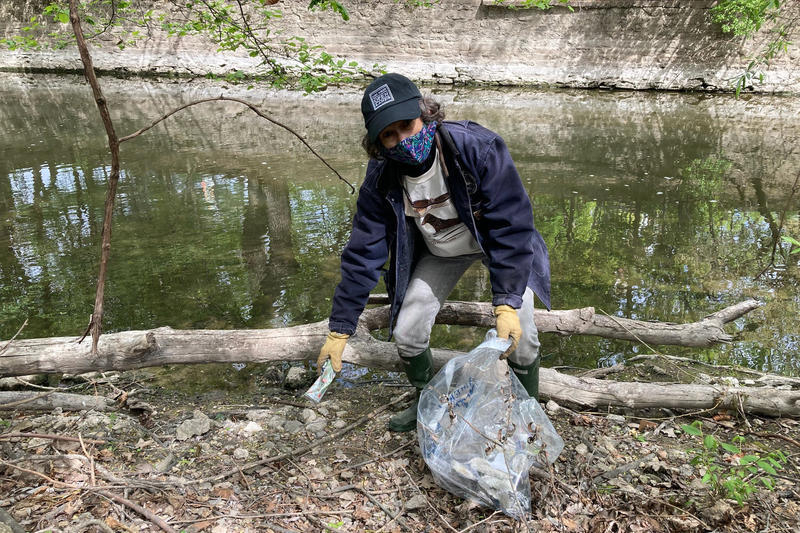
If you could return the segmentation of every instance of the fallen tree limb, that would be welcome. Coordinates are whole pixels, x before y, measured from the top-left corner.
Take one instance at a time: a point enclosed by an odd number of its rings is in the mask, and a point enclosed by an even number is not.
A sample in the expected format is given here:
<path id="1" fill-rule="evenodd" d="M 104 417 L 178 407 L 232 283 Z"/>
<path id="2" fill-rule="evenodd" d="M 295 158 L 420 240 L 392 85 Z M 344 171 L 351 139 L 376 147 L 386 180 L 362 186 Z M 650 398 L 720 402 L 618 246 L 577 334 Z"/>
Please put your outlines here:
<path id="1" fill-rule="evenodd" d="M 690 347 L 708 347 L 715 344 L 732 342 L 733 337 L 724 331 L 723 326 L 761 306 L 761 302 L 750 298 L 711 314 L 696 322 L 683 324 L 635 320 L 596 313 L 594 307 L 566 310 L 535 310 L 535 322 L 540 332 L 568 335 L 591 335 L 624 340 L 643 342 L 653 345 L 678 345 Z M 436 323 L 444 324 L 493 327 L 495 323 L 491 304 L 487 302 L 470 302 L 446 301 L 437 316 Z M 384 327 L 388 322 L 388 308 L 383 311 L 385 317 L 373 309 L 368 311 L 376 314 L 375 320 Z M 375 295 L 370 297 L 370 303 L 381 304 L 388 303 L 388 295 Z"/>
<path id="2" fill-rule="evenodd" d="M 117 410 L 113 401 L 101 396 L 94 396 L 53 392 L 39 393 L 28 391 L 0 391 L 0 410 L 14 410 L 18 411 L 29 410 L 51 410 L 58 407 L 68 411 L 88 410 L 103 411 L 110 411 Z"/>
<path id="3" fill-rule="evenodd" d="M 15 341 L 0 358 L 0 375 L 22 375 L 42 373 L 82 373 L 92 371 L 123 370 L 172 364 L 294 361 L 315 359 L 328 331 L 326 321 L 292 327 L 264 330 L 175 330 L 167 327 L 144 331 L 132 331 L 102 335 L 96 356 L 88 347 L 76 343 L 73 338 L 48 338 Z M 540 388 L 544 396 L 560 402 L 594 407 L 615 406 L 638 408 L 659 407 L 690 410 L 719 408 L 738 409 L 740 405 L 747 412 L 775 416 L 800 416 L 800 392 L 775 390 L 771 388 L 629 383 L 577 378 L 542 368 Z M 721 331 L 705 338 L 725 342 L 731 338 L 721 330 L 722 325 L 759 306 L 758 302 L 749 300 L 712 314 L 698 322 L 685 325 L 631 321 L 613 317 L 612 325 L 601 325 L 608 317 L 598 316 L 585 309 L 566 311 L 539 311 L 536 318 L 542 331 L 598 334 L 603 327 L 610 328 L 609 336 L 630 330 L 650 343 L 678 339 L 682 327 L 690 339 L 697 339 L 702 328 Z M 367 309 L 362 315 L 357 332 L 349 341 L 343 355 L 345 361 L 363 366 L 394 371 L 402 370 L 393 344 L 375 339 L 369 330 L 385 326 L 388 319 L 388 308 Z M 494 325 L 489 304 L 448 301 L 438 319 L 451 324 Z M 434 363 L 437 368 L 459 353 L 451 350 L 434 350 Z M 101 404 L 112 407 L 106 399 L 100 399 Z"/>
<path id="4" fill-rule="evenodd" d="M 143 331 L 129 331 L 104 335 L 95 354 L 68 337 L 16 340 L 0 357 L 0 376 L 14 376 L 45 373 L 65 373 L 76 374 L 93 371 L 124 370 L 160 365 L 223 362 L 263 362 L 283 360 L 303 360 L 315 358 L 327 332 L 327 320 L 288 328 L 245 330 L 176 330 L 166 327 Z M 639 340 L 652 344 L 682 344 L 688 346 L 706 346 L 720 342 L 728 342 L 732 339 L 722 328 L 724 324 L 760 306 L 756 300 L 747 300 L 708 316 L 697 322 L 686 324 L 641 321 L 597 315 L 592 308 L 558 311 L 536 310 L 536 321 L 540 332 L 553 332 L 566 335 L 585 334 L 621 339 Z M 388 326 L 388 306 L 365 310 L 360 320 L 358 332 L 349 343 L 344 355 L 345 360 L 359 365 L 392 370 L 400 369 L 393 347 L 373 338 L 368 331 Z M 471 302 L 446 302 L 436 319 L 438 323 L 479 326 L 494 326 L 491 304 Z M 442 350 L 439 365 L 455 353 Z"/>
<path id="5" fill-rule="evenodd" d="M 543 396 L 584 407 L 620 406 L 639 409 L 664 408 L 688 410 L 719 409 L 739 411 L 740 407 L 747 413 L 775 416 L 800 416 L 800 391 L 779 390 L 768 387 L 735 387 L 689 384 L 669 384 L 630 382 L 619 382 L 589 378 L 580 378 L 559 373 L 543 367 L 540 371 L 540 391 Z"/>

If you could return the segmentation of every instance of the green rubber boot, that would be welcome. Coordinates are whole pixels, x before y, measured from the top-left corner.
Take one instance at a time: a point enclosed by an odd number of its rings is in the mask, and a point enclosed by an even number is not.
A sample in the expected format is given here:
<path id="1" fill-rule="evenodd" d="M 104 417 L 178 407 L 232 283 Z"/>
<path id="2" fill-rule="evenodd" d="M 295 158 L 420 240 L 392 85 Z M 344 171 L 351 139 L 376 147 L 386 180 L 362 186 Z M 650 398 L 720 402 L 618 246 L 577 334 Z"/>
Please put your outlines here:
<path id="1" fill-rule="evenodd" d="M 420 392 L 431 379 L 433 376 L 433 362 L 431 350 L 428 348 L 416 356 L 409 358 L 400 357 L 403 364 L 410 383 L 416 388 L 416 394 L 413 403 L 406 409 L 398 413 L 389 420 L 388 425 L 388 429 L 395 432 L 406 432 L 416 429 L 417 413 Z"/>
<path id="2" fill-rule="evenodd" d="M 513 371 L 527 392 L 530 397 L 539 400 L 539 377 L 540 357 L 537 356 L 536 360 L 531 365 L 525 366 L 519 365 L 509 360 L 507 361 L 509 366 Z"/>

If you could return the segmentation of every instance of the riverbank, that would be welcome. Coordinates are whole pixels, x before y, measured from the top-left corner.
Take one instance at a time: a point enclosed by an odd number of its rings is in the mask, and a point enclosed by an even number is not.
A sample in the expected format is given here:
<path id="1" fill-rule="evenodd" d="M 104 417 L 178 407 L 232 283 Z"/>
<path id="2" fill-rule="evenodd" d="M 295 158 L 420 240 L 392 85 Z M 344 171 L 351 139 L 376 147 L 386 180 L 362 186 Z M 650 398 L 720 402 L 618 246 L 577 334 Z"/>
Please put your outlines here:
<path id="1" fill-rule="evenodd" d="M 710 0 L 681 1 L 671 0 L 572 0 L 574 12 L 559 6 L 547 11 L 512 9 L 496 5 L 492 0 L 442 0 L 430 8 L 415 8 L 393 0 L 349 4 L 350 19 L 346 22 L 329 12 L 308 12 L 306 2 L 279 3 L 283 16 L 270 22 L 281 37 L 303 36 L 309 45 L 319 45 L 332 55 L 354 60 L 375 73 L 378 67 L 406 74 L 421 82 L 445 84 L 730 92 L 738 78 L 751 60 L 763 53 L 773 36 L 766 28 L 747 41 L 723 33 L 709 18 Z M 120 50 L 115 35 L 102 36 L 92 51 L 96 68 L 120 76 L 159 76 L 182 77 L 225 76 L 235 71 L 249 77 L 262 71 L 258 61 L 244 53 L 216 52 L 216 46 L 197 36 L 170 37 L 158 28 L 150 28 L 146 36 Z M 82 67 L 75 49 L 12 51 L 0 55 L 0 72 L 78 72 Z M 800 94 L 800 53 L 794 44 L 763 67 L 764 81 L 748 83 L 747 92 Z M 0 38 L 17 34 L 33 12 L 26 2 L 16 1 L 17 9 L 0 7 Z M 788 20 L 800 16 L 800 4 L 788 3 L 782 7 Z"/>
<path id="2" fill-rule="evenodd" d="M 550 471 L 531 471 L 532 509 L 525 524 L 451 495 L 435 483 L 421 458 L 415 433 L 397 434 L 386 431 L 386 420 L 405 403 L 390 404 L 409 388 L 389 377 L 374 376 L 336 382 L 319 405 L 299 397 L 314 375 L 295 372 L 290 387 L 285 366 L 258 367 L 244 387 L 200 388 L 173 380 L 186 367 L 86 376 L 64 382 L 70 392 L 113 397 L 125 404 L 110 412 L 2 412 L 0 503 L 27 530 L 85 531 L 93 519 L 117 531 L 154 531 L 154 521 L 133 510 L 126 502 L 137 503 L 176 530 L 189 532 L 422 531 L 437 532 L 552 531 L 586 532 L 609 531 L 702 532 L 796 531 L 800 524 L 797 485 L 800 424 L 793 420 L 704 412 L 680 416 L 667 410 L 586 412 L 547 402 L 548 415 L 565 442 L 565 449 Z M 686 434 L 681 426 L 699 420 L 706 435 L 760 457 L 782 450 L 788 458 L 771 478 L 773 490 L 766 490 L 759 474 L 745 472 L 744 481 L 754 492 L 741 502 L 702 479 L 714 464 L 720 482 L 737 470 L 739 453 L 720 451 L 709 456 L 711 463 L 692 463 L 702 447 L 701 438 Z M 656 363 L 633 364 L 620 379 L 670 379 Z M 697 371 L 673 362 L 666 368 L 669 374 Z M 125 502 L 108 500 L 107 493 L 124 494 Z"/>

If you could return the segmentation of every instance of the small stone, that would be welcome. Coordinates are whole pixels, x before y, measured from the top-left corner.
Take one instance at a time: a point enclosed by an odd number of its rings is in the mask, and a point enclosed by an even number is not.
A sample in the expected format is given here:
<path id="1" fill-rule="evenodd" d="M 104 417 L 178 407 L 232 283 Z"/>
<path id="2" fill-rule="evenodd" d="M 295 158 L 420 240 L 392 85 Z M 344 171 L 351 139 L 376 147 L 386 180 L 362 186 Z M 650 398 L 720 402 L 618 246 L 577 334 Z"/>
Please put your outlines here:
<path id="1" fill-rule="evenodd" d="M 585 456 L 588 452 L 589 451 L 587 446 L 583 443 L 579 443 L 575 448 L 575 452 L 581 456 Z"/>
<path id="2" fill-rule="evenodd" d="M 348 480 L 353 478 L 355 474 L 350 470 L 345 470 L 340 473 L 340 477 L 344 480 Z"/>
<path id="3" fill-rule="evenodd" d="M 405 509 L 410 511 L 427 507 L 427 498 L 421 494 L 417 494 L 405 502 Z"/>
<path id="4" fill-rule="evenodd" d="M 750 379 L 746 379 L 741 382 L 745 385 L 752 386 L 756 384 L 755 380 Z"/>
<path id="5" fill-rule="evenodd" d="M 545 407 L 548 413 L 553 414 L 559 411 L 561 408 L 559 404 L 552 400 L 550 400 L 546 403 Z"/>
<path id="6" fill-rule="evenodd" d="M 317 433 L 324 430 L 327 424 L 326 420 L 316 420 L 306 425 L 306 430 L 312 433 Z"/>
<path id="7" fill-rule="evenodd" d="M 739 385 L 739 381 L 737 378 L 729 376 L 725 376 L 727 377 L 721 377 L 720 380 L 721 383 L 727 386 L 734 387 L 738 387 Z"/>
<path id="8" fill-rule="evenodd" d="M 247 416 L 247 420 L 258 421 L 262 421 L 269 418 L 273 416 L 273 411 L 268 409 L 256 409 L 248 411 Z"/>
<path id="9" fill-rule="evenodd" d="M 263 429 L 258 423 L 251 421 L 242 429 L 242 432 L 247 435 L 250 436 L 256 433 L 263 431 Z"/>
<path id="10" fill-rule="evenodd" d="M 163 473 L 168 472 L 175 460 L 175 456 L 171 453 L 170 453 L 157 463 L 154 467 L 156 471 Z"/>
<path id="11" fill-rule="evenodd" d="M 210 430 L 211 421 L 205 414 L 200 411 L 194 411 L 194 418 L 185 421 L 179 425 L 176 431 L 176 440 L 183 441 L 191 437 L 204 434 Z"/>
<path id="12" fill-rule="evenodd" d="M 233 453 L 234 458 L 238 460 L 246 460 L 249 456 L 250 452 L 247 449 L 243 448 L 236 448 Z"/>
<path id="13" fill-rule="evenodd" d="M 299 366 L 292 366 L 289 370 L 284 381 L 284 387 L 292 389 L 297 389 L 303 387 L 307 382 L 306 372 L 304 368 Z"/>
<path id="14" fill-rule="evenodd" d="M 617 423 L 621 423 L 619 424 L 625 423 L 626 420 L 624 416 L 619 415 L 615 414 L 610 414 L 606 417 L 610 422 Z"/>
<path id="15" fill-rule="evenodd" d="M 286 432 L 290 434 L 294 434 L 302 430 L 304 426 L 301 422 L 294 420 L 287 420 L 284 425 L 283 428 Z"/>
<path id="16" fill-rule="evenodd" d="M 334 428 L 339 429 L 343 428 L 347 425 L 346 421 L 345 421 L 341 419 L 336 419 L 332 424 Z"/>
<path id="17" fill-rule="evenodd" d="M 318 418 L 317 413 L 313 410 L 308 408 L 302 409 L 301 416 L 302 420 L 306 423 L 312 422 Z"/>
<path id="18" fill-rule="evenodd" d="M 713 525 L 722 525 L 727 523 L 734 517 L 734 511 L 732 507 L 723 500 L 718 500 L 713 506 L 706 508 L 701 511 L 701 516 Z"/>

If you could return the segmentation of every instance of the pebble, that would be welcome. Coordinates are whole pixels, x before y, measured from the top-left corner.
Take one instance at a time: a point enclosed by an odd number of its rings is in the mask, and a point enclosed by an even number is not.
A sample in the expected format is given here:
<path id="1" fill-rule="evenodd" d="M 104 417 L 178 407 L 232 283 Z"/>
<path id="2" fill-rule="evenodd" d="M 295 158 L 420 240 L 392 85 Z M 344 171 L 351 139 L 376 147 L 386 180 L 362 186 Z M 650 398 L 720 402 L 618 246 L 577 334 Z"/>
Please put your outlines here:
<path id="1" fill-rule="evenodd" d="M 417 494 L 405 502 L 405 510 L 414 510 L 427 507 L 427 500 L 425 496 L 421 494 Z"/>
<path id="2" fill-rule="evenodd" d="M 284 381 L 284 385 L 288 388 L 292 388 L 294 389 L 302 387 L 306 382 L 306 373 L 304 368 L 299 366 L 292 366 L 289 370 Z"/>
<path id="3" fill-rule="evenodd" d="M 247 423 L 247 425 L 243 428 L 242 432 L 249 436 L 259 432 L 263 431 L 263 428 L 257 423 L 252 421 Z"/>
<path id="4" fill-rule="evenodd" d="M 581 456 L 585 456 L 588 452 L 589 451 L 587 446 L 583 443 L 579 443 L 575 448 L 575 452 Z"/>
<path id="5" fill-rule="evenodd" d="M 324 430 L 327 424 L 326 420 L 316 420 L 306 425 L 306 430 L 312 433 L 317 433 Z"/>
<path id="6" fill-rule="evenodd" d="M 194 418 L 184 421 L 177 427 L 176 434 L 176 440 L 183 441 L 193 436 L 202 435 L 210 430 L 211 421 L 205 414 L 200 411 L 194 411 Z"/>
<path id="7" fill-rule="evenodd" d="M 549 414 L 553 414 L 559 411 L 561 408 L 559 404 L 552 400 L 550 400 L 546 403 L 545 408 Z"/>
<path id="8" fill-rule="evenodd" d="M 238 460 L 245 460 L 249 457 L 250 453 L 247 449 L 243 448 L 239 447 L 241 448 L 236 448 L 233 453 L 234 458 Z"/>
<path id="9" fill-rule="evenodd" d="M 294 420 L 288 420 L 284 423 L 283 428 L 286 432 L 290 434 L 294 434 L 302 430 L 304 426 L 301 422 Z"/>
<path id="10" fill-rule="evenodd" d="M 318 418 L 317 413 L 311 409 L 307 408 L 302 410 L 301 415 L 303 422 L 308 423 L 313 421 Z"/>
<path id="11" fill-rule="evenodd" d="M 332 424 L 334 428 L 339 429 L 343 428 L 347 425 L 346 421 L 345 421 L 341 419 L 336 419 Z"/>

